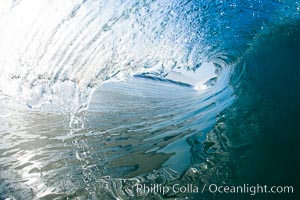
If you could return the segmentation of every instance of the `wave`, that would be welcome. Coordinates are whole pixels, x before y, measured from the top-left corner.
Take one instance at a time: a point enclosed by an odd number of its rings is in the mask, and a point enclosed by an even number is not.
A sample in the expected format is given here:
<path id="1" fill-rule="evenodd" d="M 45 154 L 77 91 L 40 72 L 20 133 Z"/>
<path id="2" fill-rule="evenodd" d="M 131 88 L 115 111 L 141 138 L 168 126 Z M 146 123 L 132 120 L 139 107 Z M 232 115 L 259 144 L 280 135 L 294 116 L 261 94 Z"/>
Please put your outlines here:
<path id="1" fill-rule="evenodd" d="M 163 198 L 198 199 L 199 195 L 206 199 L 214 199 L 212 194 L 138 194 L 135 189 L 137 183 L 171 185 L 176 183 L 202 186 L 209 183 L 238 185 L 246 182 L 250 184 L 299 185 L 297 152 L 299 148 L 298 124 L 299 114 L 299 64 L 300 40 L 299 3 L 294 1 L 202 1 L 69 1 L 46 1 L 20 0 L 1 2 L 0 7 L 0 71 L 0 111 L 6 115 L 1 116 L 0 136 L 1 198 L 13 197 L 30 199 L 49 198 L 129 199 L 137 197 L 158 199 Z M 197 72 L 205 63 L 212 63 L 218 80 L 212 80 L 210 87 L 202 91 L 194 90 L 193 85 L 166 78 L 171 70 L 181 69 Z M 267 195 L 264 199 L 282 199 L 283 196 Z M 234 198 L 229 195 L 219 197 L 228 200 Z M 239 195 L 233 197 L 243 199 L 249 196 Z M 283 199 L 295 198 L 294 194 Z"/>

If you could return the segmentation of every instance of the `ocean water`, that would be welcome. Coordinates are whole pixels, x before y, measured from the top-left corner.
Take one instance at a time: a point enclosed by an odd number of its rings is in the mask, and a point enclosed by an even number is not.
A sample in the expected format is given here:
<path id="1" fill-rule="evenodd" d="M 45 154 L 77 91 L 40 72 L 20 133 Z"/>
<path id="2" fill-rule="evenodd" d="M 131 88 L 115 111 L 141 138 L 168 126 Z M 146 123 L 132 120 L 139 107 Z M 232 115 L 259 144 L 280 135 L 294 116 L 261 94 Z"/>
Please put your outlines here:
<path id="1" fill-rule="evenodd" d="M 300 2 L 289 0 L 261 0 L 243 1 L 235 0 L 201 1 L 145 1 L 125 0 L 121 1 L 75 0 L 60 1 L 6 0 L 0 3 L 0 187 L 0 199 L 209 199 L 295 199 L 299 196 L 300 142 L 299 130 L 300 112 Z M 189 184 L 202 189 L 210 184 L 235 186 L 244 185 L 293 186 L 294 194 L 235 194 L 213 193 L 207 190 L 196 192 L 143 192 L 135 190 L 138 184 L 150 186 L 154 184 L 170 188 L 176 184 L 184 186 Z"/>

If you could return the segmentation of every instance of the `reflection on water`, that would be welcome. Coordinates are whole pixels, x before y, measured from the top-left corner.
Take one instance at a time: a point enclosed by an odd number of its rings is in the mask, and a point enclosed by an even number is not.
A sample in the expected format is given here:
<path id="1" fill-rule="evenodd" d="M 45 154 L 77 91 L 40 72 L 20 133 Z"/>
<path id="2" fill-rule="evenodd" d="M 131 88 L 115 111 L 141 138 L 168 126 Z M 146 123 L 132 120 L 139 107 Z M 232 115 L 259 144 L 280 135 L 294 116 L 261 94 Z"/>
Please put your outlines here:
<path id="1" fill-rule="evenodd" d="M 18 104 L 5 97 L 1 98 L 1 112 L 0 141 L 0 157 L 1 181 L 0 189 L 1 197 L 7 197 L 11 195 L 17 198 L 26 199 L 45 197 L 50 199 L 56 197 L 91 197 L 95 195 L 99 198 L 109 197 L 113 194 L 117 195 L 123 191 L 112 191 L 119 182 L 113 182 L 114 186 L 109 186 L 106 179 L 124 180 L 123 185 L 134 177 L 149 173 L 165 173 L 165 179 L 174 179 L 193 164 L 193 157 L 187 139 L 193 135 L 197 135 L 200 140 L 204 140 L 207 133 L 215 123 L 215 118 L 217 114 L 232 102 L 230 87 L 224 87 L 223 83 L 205 92 L 199 92 L 190 87 L 179 85 L 172 83 L 142 78 L 131 78 L 121 82 L 112 82 L 102 85 L 94 94 L 88 110 L 71 117 L 68 113 L 52 112 L 46 109 L 42 111 L 29 109 Z M 70 121 L 72 117 L 72 122 L 70 127 Z"/>

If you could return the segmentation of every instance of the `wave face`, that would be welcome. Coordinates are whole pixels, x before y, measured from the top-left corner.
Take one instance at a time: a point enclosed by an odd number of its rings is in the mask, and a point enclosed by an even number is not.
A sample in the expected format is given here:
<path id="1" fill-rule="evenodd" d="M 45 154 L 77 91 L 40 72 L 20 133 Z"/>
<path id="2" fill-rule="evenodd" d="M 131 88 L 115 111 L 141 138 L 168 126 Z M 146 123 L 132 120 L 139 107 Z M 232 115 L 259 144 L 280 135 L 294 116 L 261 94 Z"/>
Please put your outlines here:
<path id="1" fill-rule="evenodd" d="M 150 183 L 156 180 L 163 184 L 179 178 L 182 173 L 193 164 L 193 156 L 190 150 L 190 145 L 187 139 L 192 136 L 197 136 L 199 142 L 204 141 L 207 133 L 215 125 L 216 114 L 232 103 L 232 89 L 224 83 L 217 85 L 208 92 L 201 93 L 189 87 L 164 81 L 145 78 L 131 78 L 123 82 L 113 82 L 102 85 L 94 93 L 88 109 L 77 115 L 70 128 L 68 124 L 71 117 L 55 113 L 38 112 L 22 108 L 16 110 L 15 106 L 1 107 L 1 112 L 8 114 L 0 118 L 4 125 L 1 129 L 1 159 L 1 164 L 5 169 L 1 176 L 2 187 L 4 191 L 3 196 L 11 194 L 15 197 L 28 199 L 37 198 L 50 199 L 54 198 L 75 197 L 86 199 L 126 199 L 142 195 L 135 192 L 134 187 L 137 182 Z M 2 104 L 9 105 L 9 100 L 5 99 Z"/>
<path id="2" fill-rule="evenodd" d="M 0 3 L 0 111 L 5 114 L 0 116 L 0 198 L 21 199 L 118 199 L 161 199 L 166 198 L 215 199 L 215 195 L 208 193 L 187 194 L 173 193 L 163 195 L 159 193 L 138 193 L 135 189 L 137 183 L 170 185 L 175 184 L 193 184 L 202 188 L 204 184 L 245 184 L 292 185 L 296 188 L 299 184 L 299 164 L 297 154 L 299 147 L 298 125 L 300 110 L 299 71 L 300 33 L 300 2 L 267 0 L 238 1 L 234 0 L 222 1 L 106 1 L 71 0 L 61 1 L 6 0 Z M 191 72 L 201 70 L 202 63 L 212 63 L 218 75 L 216 85 L 199 92 L 189 85 L 165 78 L 170 71 L 181 68 Z M 295 195 L 288 196 L 262 196 L 262 199 L 295 199 Z M 220 195 L 220 199 L 249 199 L 244 195 L 238 196 Z"/>

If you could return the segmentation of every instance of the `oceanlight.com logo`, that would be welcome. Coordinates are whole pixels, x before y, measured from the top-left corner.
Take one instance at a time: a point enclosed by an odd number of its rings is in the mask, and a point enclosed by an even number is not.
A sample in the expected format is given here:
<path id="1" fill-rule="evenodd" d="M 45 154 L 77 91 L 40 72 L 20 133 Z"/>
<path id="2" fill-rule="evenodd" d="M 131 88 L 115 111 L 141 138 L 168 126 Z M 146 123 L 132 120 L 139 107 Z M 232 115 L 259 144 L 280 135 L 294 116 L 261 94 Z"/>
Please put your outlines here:
<path id="1" fill-rule="evenodd" d="M 234 186 L 211 184 L 204 184 L 203 186 L 199 186 L 191 184 L 183 185 L 176 184 L 167 186 L 159 184 L 152 184 L 148 185 L 144 184 L 136 184 L 136 192 L 138 196 L 142 196 L 147 195 L 151 193 L 156 194 L 166 195 L 172 193 L 172 194 L 185 193 L 185 194 L 192 193 L 198 193 L 202 194 L 207 193 L 217 194 L 215 193 L 224 194 L 247 194 L 252 196 L 258 194 L 294 194 L 294 186 L 276 186 L 258 185 L 260 184 L 254 185 L 245 184 L 237 186 L 235 184 Z"/>
<path id="2" fill-rule="evenodd" d="M 215 184 L 210 184 L 208 187 L 208 191 L 211 193 L 230 194 L 249 194 L 253 196 L 253 195 L 260 194 L 292 194 L 294 193 L 294 189 L 293 186 L 272 186 L 262 185 L 264 186 L 258 185 L 260 184 L 254 185 L 244 184 L 240 186 L 231 186 L 221 185 L 219 186 Z M 206 185 L 203 185 L 204 189 L 205 191 Z"/>

